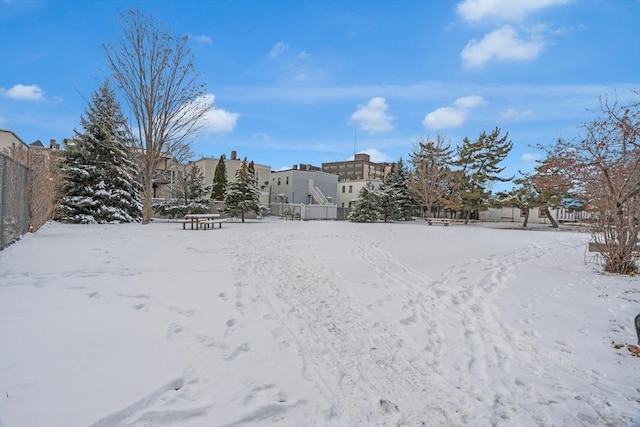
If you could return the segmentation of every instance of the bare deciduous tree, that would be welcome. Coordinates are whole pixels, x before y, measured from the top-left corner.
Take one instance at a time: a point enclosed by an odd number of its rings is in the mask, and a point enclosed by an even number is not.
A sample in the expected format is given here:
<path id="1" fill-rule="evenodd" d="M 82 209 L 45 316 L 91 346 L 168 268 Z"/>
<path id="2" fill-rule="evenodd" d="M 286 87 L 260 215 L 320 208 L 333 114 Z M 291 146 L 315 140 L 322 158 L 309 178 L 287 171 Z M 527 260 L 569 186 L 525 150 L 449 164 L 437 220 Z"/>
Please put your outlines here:
<path id="1" fill-rule="evenodd" d="M 634 251 L 638 244 L 640 212 L 640 103 L 635 92 L 636 98 L 627 104 L 610 103 L 607 99 L 602 100 L 599 115 L 592 121 L 581 125 L 584 132 L 582 138 L 570 141 L 560 140 L 553 149 L 554 155 L 564 159 L 565 173 L 574 179 L 574 191 L 584 194 L 590 205 L 597 221 L 592 234 L 594 241 L 600 245 L 605 271 L 623 274 L 634 274 L 638 272 L 638 266 L 634 259 Z"/>
<path id="2" fill-rule="evenodd" d="M 192 55 L 187 45 L 188 37 L 175 37 L 161 27 L 152 16 L 145 16 L 139 9 L 122 15 L 122 36 L 116 45 L 107 44 L 103 46 L 112 73 L 111 80 L 129 108 L 131 116 L 128 129 L 134 142 L 133 151 L 138 157 L 144 195 L 143 206 L 143 223 L 148 223 L 152 217 L 153 175 L 162 155 L 168 153 L 178 158 L 189 149 L 189 139 L 201 126 L 203 116 L 212 107 L 207 99 L 204 85 L 198 82 L 199 76 L 195 69 Z"/>
<path id="3" fill-rule="evenodd" d="M 447 188 L 451 183 L 452 174 L 451 167 L 453 160 L 453 152 L 443 135 L 437 134 L 435 141 L 420 138 L 416 143 L 411 154 L 411 163 L 413 167 L 413 176 L 410 184 L 412 192 L 415 198 L 422 203 L 425 208 L 427 217 L 431 217 L 433 207 L 437 204 L 443 202 Z"/>

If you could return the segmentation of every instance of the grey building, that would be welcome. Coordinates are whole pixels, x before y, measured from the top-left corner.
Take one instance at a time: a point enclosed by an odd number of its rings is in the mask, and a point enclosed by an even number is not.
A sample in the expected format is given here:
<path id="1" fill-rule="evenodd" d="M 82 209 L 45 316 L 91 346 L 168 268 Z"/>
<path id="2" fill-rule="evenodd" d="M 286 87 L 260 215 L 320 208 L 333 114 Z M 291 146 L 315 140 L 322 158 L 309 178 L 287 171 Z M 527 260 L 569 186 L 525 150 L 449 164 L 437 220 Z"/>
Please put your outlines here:
<path id="1" fill-rule="evenodd" d="M 329 205 L 336 204 L 338 176 L 334 174 L 327 173 L 320 170 L 320 168 L 304 164 L 299 165 L 294 165 L 292 169 L 271 172 L 270 204 L 285 203 Z"/>

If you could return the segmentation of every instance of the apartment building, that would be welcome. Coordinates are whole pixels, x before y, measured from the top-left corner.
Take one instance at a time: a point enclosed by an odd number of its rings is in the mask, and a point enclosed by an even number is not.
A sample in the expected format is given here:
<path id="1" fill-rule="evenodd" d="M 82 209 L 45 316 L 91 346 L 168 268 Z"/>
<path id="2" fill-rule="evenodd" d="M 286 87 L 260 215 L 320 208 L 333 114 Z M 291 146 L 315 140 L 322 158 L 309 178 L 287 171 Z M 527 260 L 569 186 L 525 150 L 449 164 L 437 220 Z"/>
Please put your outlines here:
<path id="1" fill-rule="evenodd" d="M 269 204 L 269 191 L 271 171 L 271 166 L 254 163 L 255 172 L 258 183 L 261 190 L 260 203 L 265 204 Z M 204 157 L 200 159 L 189 163 L 187 168 L 193 165 L 197 165 L 203 173 L 206 185 L 212 185 L 216 167 L 217 167 L 220 158 L 208 157 Z M 243 159 L 239 159 L 236 151 L 231 151 L 230 156 L 225 158 L 225 164 L 228 182 L 233 182 L 235 179 L 235 174 L 241 167 Z"/>
<path id="2" fill-rule="evenodd" d="M 364 153 L 360 153 L 354 155 L 354 160 L 322 163 L 322 171 L 328 173 L 338 175 L 340 181 L 376 180 L 382 180 L 391 167 L 392 163 L 377 163 L 371 162 L 369 154 Z"/>

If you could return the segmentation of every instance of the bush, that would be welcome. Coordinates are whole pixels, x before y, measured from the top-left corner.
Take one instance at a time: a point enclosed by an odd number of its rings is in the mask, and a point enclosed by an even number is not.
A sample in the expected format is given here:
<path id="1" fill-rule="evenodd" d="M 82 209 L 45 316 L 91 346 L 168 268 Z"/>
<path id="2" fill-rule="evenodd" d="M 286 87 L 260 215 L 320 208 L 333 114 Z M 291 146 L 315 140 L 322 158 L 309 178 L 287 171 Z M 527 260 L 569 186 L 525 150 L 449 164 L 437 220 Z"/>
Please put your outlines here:
<path id="1" fill-rule="evenodd" d="M 200 214 L 209 212 L 209 202 L 201 200 L 189 202 L 188 204 L 180 203 L 181 201 L 177 199 L 154 204 L 154 212 L 163 217 L 172 219 L 177 218 L 181 218 L 188 214 Z"/>

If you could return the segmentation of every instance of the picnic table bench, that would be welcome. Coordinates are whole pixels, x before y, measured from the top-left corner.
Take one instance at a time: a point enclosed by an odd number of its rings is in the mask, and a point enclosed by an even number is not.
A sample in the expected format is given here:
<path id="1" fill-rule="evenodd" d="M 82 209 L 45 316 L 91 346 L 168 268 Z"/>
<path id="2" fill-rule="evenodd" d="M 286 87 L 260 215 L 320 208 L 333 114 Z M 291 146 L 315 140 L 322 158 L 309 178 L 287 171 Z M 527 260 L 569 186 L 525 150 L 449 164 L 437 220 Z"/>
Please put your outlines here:
<path id="1" fill-rule="evenodd" d="M 439 224 L 443 224 L 441 225 L 447 226 L 453 221 L 447 218 L 426 218 L 428 225 Z"/>
<path id="2" fill-rule="evenodd" d="M 188 214 L 182 219 L 177 220 L 177 222 L 182 224 L 184 230 L 186 230 L 186 225 L 191 223 L 191 228 L 192 230 L 201 228 L 201 224 L 205 228 L 209 226 L 209 225 L 213 226 L 214 225 L 211 221 L 220 221 L 220 214 Z M 220 226 L 221 229 L 221 223 Z"/>
<path id="3" fill-rule="evenodd" d="M 210 227 L 215 228 L 216 223 L 220 226 L 217 228 L 221 228 L 223 223 L 227 221 L 226 219 L 212 219 L 208 220 L 202 220 L 198 223 L 202 226 L 201 229 L 206 229 Z"/>

